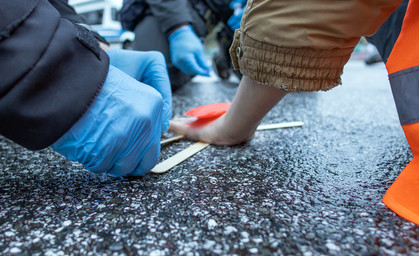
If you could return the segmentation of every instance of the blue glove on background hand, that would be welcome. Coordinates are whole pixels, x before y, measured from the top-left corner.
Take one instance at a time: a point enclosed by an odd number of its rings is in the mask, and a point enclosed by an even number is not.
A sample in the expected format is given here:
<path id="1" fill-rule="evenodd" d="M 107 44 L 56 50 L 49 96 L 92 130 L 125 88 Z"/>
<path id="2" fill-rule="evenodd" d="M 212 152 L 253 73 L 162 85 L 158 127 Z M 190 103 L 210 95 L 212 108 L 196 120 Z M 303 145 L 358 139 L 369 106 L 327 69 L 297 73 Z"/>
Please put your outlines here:
<path id="1" fill-rule="evenodd" d="M 187 74 L 209 76 L 209 67 L 207 66 L 205 57 L 204 50 L 202 43 L 195 33 L 190 25 L 175 30 L 169 37 L 170 53 L 172 64 L 182 71 Z"/>
<path id="2" fill-rule="evenodd" d="M 110 64 L 124 72 L 135 79 L 152 87 L 160 93 L 163 99 L 163 113 L 162 132 L 168 131 L 169 123 L 172 113 L 172 93 L 169 81 L 166 63 L 163 55 L 159 52 L 151 51 L 145 52 L 116 49 L 108 52 L 110 59 Z"/>
<path id="3" fill-rule="evenodd" d="M 230 2 L 230 9 L 234 10 L 234 14 L 231 16 L 227 22 L 227 23 L 229 26 L 233 31 L 236 29 L 240 28 L 240 25 L 241 21 L 245 8 L 247 1 L 248 0 L 234 0 Z"/>
<path id="4" fill-rule="evenodd" d="M 230 9 L 235 10 L 238 8 L 246 7 L 244 6 L 247 4 L 247 0 L 234 0 L 232 1 L 231 1 L 229 5 Z"/>
<path id="5" fill-rule="evenodd" d="M 234 14 L 228 19 L 227 23 L 232 30 L 234 31 L 236 29 L 240 28 L 241 20 L 245 9 L 244 7 L 239 10 L 234 12 Z"/>
<path id="6" fill-rule="evenodd" d="M 160 143 L 163 109 L 163 99 L 160 93 L 150 86 L 139 82 L 125 73 L 111 65 L 105 82 L 100 92 L 92 104 L 78 122 L 57 141 L 51 147 L 69 160 L 81 162 L 89 171 L 96 173 L 108 172 L 116 176 L 136 176 L 143 175 L 152 169 L 157 162 L 160 151 Z M 165 84 L 170 87 L 168 79 Z"/>

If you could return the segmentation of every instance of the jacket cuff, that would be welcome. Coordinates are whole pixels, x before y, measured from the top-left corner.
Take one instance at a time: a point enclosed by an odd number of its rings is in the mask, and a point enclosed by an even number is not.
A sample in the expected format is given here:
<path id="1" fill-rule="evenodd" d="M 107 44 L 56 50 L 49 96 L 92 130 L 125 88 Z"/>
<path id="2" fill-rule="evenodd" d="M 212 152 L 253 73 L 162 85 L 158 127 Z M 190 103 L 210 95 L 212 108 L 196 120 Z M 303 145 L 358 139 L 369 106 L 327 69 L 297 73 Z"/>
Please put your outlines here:
<path id="1" fill-rule="evenodd" d="M 300 48 L 286 48 L 273 45 L 256 40 L 243 33 L 239 29 L 235 31 L 234 40 L 230 49 L 230 55 L 232 59 L 234 68 L 240 70 L 241 73 L 250 79 L 264 84 L 274 86 L 289 92 L 298 91 L 326 91 L 340 84 L 344 66 L 349 59 L 354 48 L 328 49 Z"/>

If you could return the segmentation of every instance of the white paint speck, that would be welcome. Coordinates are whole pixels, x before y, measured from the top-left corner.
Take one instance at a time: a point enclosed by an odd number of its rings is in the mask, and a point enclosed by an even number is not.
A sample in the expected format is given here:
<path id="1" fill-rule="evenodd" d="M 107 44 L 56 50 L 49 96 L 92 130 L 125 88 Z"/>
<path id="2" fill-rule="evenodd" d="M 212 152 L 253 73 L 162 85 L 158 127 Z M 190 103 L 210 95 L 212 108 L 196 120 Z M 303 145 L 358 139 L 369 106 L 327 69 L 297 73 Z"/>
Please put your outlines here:
<path id="1" fill-rule="evenodd" d="M 55 236 L 51 234 L 47 234 L 43 236 L 43 239 L 46 240 L 51 240 L 55 239 Z"/>
<path id="2" fill-rule="evenodd" d="M 45 252 L 45 256 L 54 256 L 57 254 L 51 250 L 49 250 Z"/>
<path id="3" fill-rule="evenodd" d="M 255 238 L 252 240 L 256 243 L 262 243 L 263 241 L 263 239 L 261 238 Z"/>
<path id="4" fill-rule="evenodd" d="M 363 217 L 367 217 L 370 215 L 366 212 L 363 212 L 359 214 L 361 215 L 359 216 Z"/>
<path id="5" fill-rule="evenodd" d="M 213 248 L 216 244 L 216 242 L 214 241 L 206 241 L 204 245 L 203 246 L 204 249 L 208 250 Z"/>
<path id="6" fill-rule="evenodd" d="M 355 234 L 362 236 L 365 235 L 365 232 L 359 229 L 355 229 L 353 230 Z"/>
<path id="7" fill-rule="evenodd" d="M 384 239 L 381 239 L 382 244 L 383 243 L 388 247 L 392 247 L 394 244 L 395 243 L 391 240 L 386 238 L 382 238 Z"/>
<path id="8" fill-rule="evenodd" d="M 325 244 L 327 245 L 326 246 L 329 250 L 338 251 L 341 249 L 336 245 L 333 243 L 329 242 Z"/>
<path id="9" fill-rule="evenodd" d="M 21 249 L 16 247 L 15 247 L 11 249 L 10 250 L 11 255 L 12 254 L 16 254 L 21 253 Z"/>
<path id="10" fill-rule="evenodd" d="M 256 248 L 250 248 L 249 251 L 250 253 L 254 254 L 258 253 L 258 249 Z"/>
<path id="11" fill-rule="evenodd" d="M 249 220 L 247 216 L 243 216 L 242 215 L 241 220 L 243 223 L 247 223 Z"/>
<path id="12" fill-rule="evenodd" d="M 235 232 L 239 231 L 234 227 L 232 226 L 227 226 L 225 229 L 225 233 L 229 234 Z"/>
<path id="13" fill-rule="evenodd" d="M 150 256 L 161 256 L 165 255 L 164 251 L 160 250 L 153 250 L 155 251 L 150 252 Z M 143 251 L 140 252 L 143 253 Z"/>
<path id="14" fill-rule="evenodd" d="M 313 253 L 309 251 L 305 251 L 304 253 L 303 251 L 303 256 L 313 256 Z"/>
<path id="15" fill-rule="evenodd" d="M 210 219 L 208 222 L 208 228 L 211 229 L 212 229 L 217 226 L 217 224 L 215 220 L 214 219 Z"/>
<path id="16" fill-rule="evenodd" d="M 67 220 L 63 222 L 63 224 L 64 226 L 68 226 L 72 224 L 72 221 L 71 220 Z"/>
<path id="17" fill-rule="evenodd" d="M 5 233 L 6 238 L 7 237 L 11 237 L 15 235 L 14 232 L 8 231 L 6 232 Z"/>
<path id="18" fill-rule="evenodd" d="M 57 233 L 61 232 L 64 228 L 62 227 L 58 228 L 53 232 Z"/>

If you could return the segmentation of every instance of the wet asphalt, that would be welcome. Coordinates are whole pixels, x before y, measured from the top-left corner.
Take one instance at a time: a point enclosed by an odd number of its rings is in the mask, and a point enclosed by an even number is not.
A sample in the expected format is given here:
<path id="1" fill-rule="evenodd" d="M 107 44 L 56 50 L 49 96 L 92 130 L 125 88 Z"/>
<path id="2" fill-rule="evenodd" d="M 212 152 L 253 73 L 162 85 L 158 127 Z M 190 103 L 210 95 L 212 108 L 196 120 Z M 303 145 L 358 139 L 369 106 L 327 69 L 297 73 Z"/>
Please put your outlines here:
<path id="1" fill-rule="evenodd" d="M 384 65 L 365 66 L 362 61 L 350 61 L 343 75 L 343 84 L 328 92 L 296 93 L 287 95 L 264 119 L 263 123 L 304 121 L 303 127 L 257 132 L 253 141 L 234 147 L 210 146 L 165 174 L 150 174 L 140 178 L 119 178 L 88 173 L 80 164 L 67 161 L 49 148 L 33 153 L 0 136 L 0 255 L 278 255 L 419 255 L 419 227 L 399 217 L 380 202 L 385 192 L 412 156 L 399 123 Z M 215 79 L 198 78 L 174 94 L 174 116 L 181 116 L 186 110 L 200 105 L 231 100 L 237 88 L 234 81 L 221 82 Z M 161 159 L 165 159 L 193 143 L 185 139 L 162 147 Z M 164 133 L 166 139 L 174 134 Z"/>

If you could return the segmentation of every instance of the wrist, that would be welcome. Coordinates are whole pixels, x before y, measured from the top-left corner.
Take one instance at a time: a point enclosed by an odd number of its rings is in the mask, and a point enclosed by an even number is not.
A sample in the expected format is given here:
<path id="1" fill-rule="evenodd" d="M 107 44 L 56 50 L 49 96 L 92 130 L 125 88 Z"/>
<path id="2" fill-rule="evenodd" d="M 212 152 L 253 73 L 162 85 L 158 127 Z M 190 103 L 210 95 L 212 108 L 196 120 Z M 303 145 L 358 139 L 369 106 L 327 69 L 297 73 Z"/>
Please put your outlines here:
<path id="1" fill-rule="evenodd" d="M 175 32 L 179 30 L 184 29 L 192 26 L 188 23 L 183 23 L 178 25 L 177 25 L 169 29 L 167 32 L 168 37 L 169 37 Z"/>

